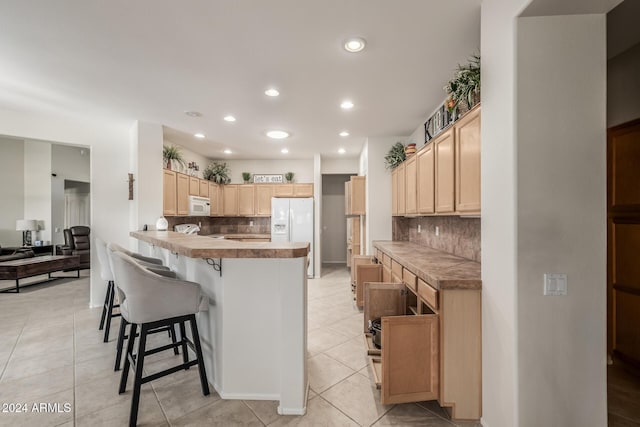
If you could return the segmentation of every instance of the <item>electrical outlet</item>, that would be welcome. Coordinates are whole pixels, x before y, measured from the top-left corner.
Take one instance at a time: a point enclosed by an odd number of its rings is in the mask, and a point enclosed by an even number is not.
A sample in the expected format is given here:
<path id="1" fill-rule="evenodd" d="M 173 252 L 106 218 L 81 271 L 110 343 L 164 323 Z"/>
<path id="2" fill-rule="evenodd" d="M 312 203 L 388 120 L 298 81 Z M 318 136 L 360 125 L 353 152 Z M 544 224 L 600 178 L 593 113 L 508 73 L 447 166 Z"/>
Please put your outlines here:
<path id="1" fill-rule="evenodd" d="M 252 227 L 253 227 L 254 223 L 255 222 L 251 220 L 249 223 L 249 226 Z"/>
<path id="2" fill-rule="evenodd" d="M 417 229 L 417 233 L 421 233 L 421 226 L 422 225 L 418 224 Z"/>
<path id="3" fill-rule="evenodd" d="M 439 234 L 439 228 L 437 225 L 435 228 L 435 235 L 438 236 L 439 236 L 440 232 Z"/>

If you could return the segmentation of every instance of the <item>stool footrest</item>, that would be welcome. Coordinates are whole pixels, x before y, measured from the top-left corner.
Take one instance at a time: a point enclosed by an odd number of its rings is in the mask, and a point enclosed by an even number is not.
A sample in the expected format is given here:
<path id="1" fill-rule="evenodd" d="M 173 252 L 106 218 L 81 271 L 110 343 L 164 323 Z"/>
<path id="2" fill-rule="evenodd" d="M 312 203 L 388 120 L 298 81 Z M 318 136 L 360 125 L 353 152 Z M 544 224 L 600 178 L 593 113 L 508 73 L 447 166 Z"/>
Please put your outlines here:
<path id="1" fill-rule="evenodd" d="M 178 365 L 165 370 L 147 376 L 142 378 L 141 381 L 142 384 L 152 381 L 159 378 L 179 371 L 192 366 L 196 365 L 200 362 L 196 359 L 183 364 Z"/>

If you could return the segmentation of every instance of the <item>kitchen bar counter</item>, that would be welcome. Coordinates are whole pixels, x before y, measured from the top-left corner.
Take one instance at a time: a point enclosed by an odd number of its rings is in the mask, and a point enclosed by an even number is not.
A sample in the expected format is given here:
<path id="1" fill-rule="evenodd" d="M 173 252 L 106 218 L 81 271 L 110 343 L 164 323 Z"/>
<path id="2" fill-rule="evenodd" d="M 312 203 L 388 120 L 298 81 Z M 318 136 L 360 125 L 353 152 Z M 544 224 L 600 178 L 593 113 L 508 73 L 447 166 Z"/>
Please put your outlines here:
<path id="1" fill-rule="evenodd" d="M 481 267 L 480 263 L 463 258 L 441 251 L 406 241 L 374 241 L 373 246 L 411 271 L 435 289 L 481 289 Z"/>
<path id="2" fill-rule="evenodd" d="M 307 267 L 308 243 L 256 243 L 217 239 L 205 236 L 189 235 L 167 231 L 136 231 L 129 234 L 139 240 L 138 249 L 142 254 L 159 258 L 177 274 L 179 278 L 199 283 L 203 292 L 209 299 L 208 310 L 198 313 L 197 317 L 208 380 L 223 399 L 262 400 L 279 400 L 278 413 L 284 415 L 301 415 L 306 412 L 307 374 L 306 336 L 307 328 Z"/>
<path id="3" fill-rule="evenodd" d="M 294 243 L 280 242 L 276 243 L 266 242 L 242 242 L 224 239 L 217 239 L 206 236 L 190 235 L 169 231 L 136 231 L 129 233 L 133 237 L 152 245 L 169 250 L 174 253 L 192 258 L 295 258 L 306 257 L 309 251 L 309 243 Z"/>

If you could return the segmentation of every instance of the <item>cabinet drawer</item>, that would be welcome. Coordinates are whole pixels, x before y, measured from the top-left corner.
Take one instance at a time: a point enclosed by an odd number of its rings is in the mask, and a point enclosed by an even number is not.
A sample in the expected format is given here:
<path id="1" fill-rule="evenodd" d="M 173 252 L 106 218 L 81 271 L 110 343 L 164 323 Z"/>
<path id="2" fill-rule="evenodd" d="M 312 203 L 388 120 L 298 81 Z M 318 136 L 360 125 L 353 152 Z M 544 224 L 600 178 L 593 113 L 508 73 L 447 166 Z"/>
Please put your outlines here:
<path id="1" fill-rule="evenodd" d="M 391 259 L 388 255 L 384 254 L 382 256 L 382 262 L 387 268 L 391 269 Z"/>
<path id="2" fill-rule="evenodd" d="M 405 268 L 404 267 L 402 275 L 403 281 L 409 288 L 415 292 L 417 292 L 417 279 L 416 275 L 415 275 Z"/>
<path id="3" fill-rule="evenodd" d="M 378 262 L 378 263 L 382 263 L 382 259 L 383 255 L 381 251 L 378 249 L 376 249 L 376 258 Z"/>
<path id="4" fill-rule="evenodd" d="M 382 281 L 385 282 L 391 282 L 391 272 L 390 268 L 385 265 L 383 265 L 382 270 Z"/>
<path id="5" fill-rule="evenodd" d="M 421 279 L 417 279 L 418 294 L 429 306 L 435 310 L 438 310 L 438 291 L 429 285 Z"/>
<path id="6" fill-rule="evenodd" d="M 402 272 L 403 268 L 401 264 L 400 264 L 394 260 L 392 260 L 391 265 L 392 273 L 401 283 L 403 278 L 403 274 Z"/>

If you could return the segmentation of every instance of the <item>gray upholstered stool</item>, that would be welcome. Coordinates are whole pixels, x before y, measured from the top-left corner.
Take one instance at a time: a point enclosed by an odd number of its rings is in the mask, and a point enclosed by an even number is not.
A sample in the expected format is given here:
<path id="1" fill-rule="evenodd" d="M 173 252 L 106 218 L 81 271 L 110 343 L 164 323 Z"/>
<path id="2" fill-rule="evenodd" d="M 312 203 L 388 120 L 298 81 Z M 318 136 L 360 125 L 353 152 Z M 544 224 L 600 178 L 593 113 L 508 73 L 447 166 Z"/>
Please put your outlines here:
<path id="1" fill-rule="evenodd" d="M 125 363 L 120 382 L 119 393 L 125 392 L 130 366 L 135 373 L 129 426 L 136 426 L 141 386 L 145 383 L 198 364 L 202 391 L 205 396 L 210 394 L 205 369 L 195 314 L 207 308 L 209 300 L 201 293 L 200 284 L 166 277 L 155 273 L 141 266 L 132 258 L 122 252 L 108 251 L 119 295 L 122 317 L 131 324 L 126 353 Z M 189 322 L 193 339 L 189 340 L 184 331 L 179 342 L 151 349 L 146 348 L 147 334 L 153 329 L 177 324 Z M 143 377 L 143 373 L 145 356 L 178 347 L 183 346 L 183 363 L 163 371 Z M 141 327 L 137 352 L 133 353 L 137 327 Z M 186 348 L 187 344 L 196 354 L 196 359 L 190 361 Z"/>

